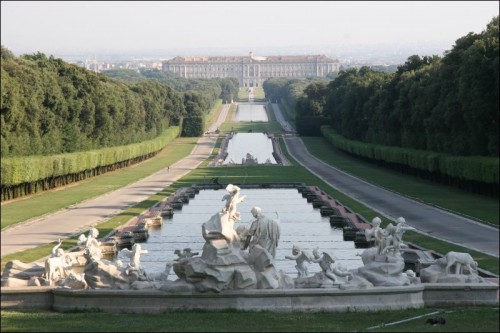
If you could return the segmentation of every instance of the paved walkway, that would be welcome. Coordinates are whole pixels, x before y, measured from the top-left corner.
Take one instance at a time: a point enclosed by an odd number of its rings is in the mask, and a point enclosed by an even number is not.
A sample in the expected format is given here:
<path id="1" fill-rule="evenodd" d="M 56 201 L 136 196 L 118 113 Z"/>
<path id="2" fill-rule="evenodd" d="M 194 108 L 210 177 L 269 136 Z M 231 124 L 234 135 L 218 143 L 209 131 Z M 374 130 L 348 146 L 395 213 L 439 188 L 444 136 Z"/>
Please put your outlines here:
<path id="1" fill-rule="evenodd" d="M 427 235 L 494 256 L 499 258 L 499 229 L 494 227 L 479 223 L 473 220 L 415 201 L 361 180 L 329 165 L 309 153 L 302 140 L 298 137 L 285 137 L 285 143 L 290 155 L 303 166 L 337 190 L 349 196 L 376 211 L 385 217 L 394 220 L 401 216 L 405 218 L 407 223 L 422 233 Z M 277 119 L 283 120 L 278 104 L 273 104 L 274 111 L 277 115 Z"/>
<path id="2" fill-rule="evenodd" d="M 1 252 L 2 256 L 53 242 L 60 238 L 66 238 L 78 232 L 87 230 L 89 227 L 105 221 L 139 202 L 144 200 L 166 188 L 185 175 L 199 166 L 212 152 L 218 136 L 209 134 L 200 138 L 190 155 L 162 170 L 137 182 L 117 190 L 89 200 L 59 212 L 23 223 L 19 224 L 1 232 Z M 229 104 L 224 104 L 216 122 L 210 127 L 209 132 L 213 133 L 224 121 L 228 112 Z"/>

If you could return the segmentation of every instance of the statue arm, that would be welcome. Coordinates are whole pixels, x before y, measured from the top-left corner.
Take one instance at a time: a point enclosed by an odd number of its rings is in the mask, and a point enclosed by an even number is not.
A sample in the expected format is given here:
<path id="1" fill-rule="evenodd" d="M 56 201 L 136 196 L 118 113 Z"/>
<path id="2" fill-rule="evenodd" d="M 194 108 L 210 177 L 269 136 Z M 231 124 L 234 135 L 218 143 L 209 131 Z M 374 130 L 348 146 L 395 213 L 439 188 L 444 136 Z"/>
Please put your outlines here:
<path id="1" fill-rule="evenodd" d="M 321 262 L 323 259 L 323 255 L 320 256 L 320 257 L 316 259 L 317 258 L 313 258 L 312 261 L 312 262 L 317 263 Z"/>
<path id="2" fill-rule="evenodd" d="M 244 245 L 243 250 L 246 250 L 248 247 L 250 243 L 250 241 L 252 237 L 251 235 L 248 235 L 245 241 Z"/>
<path id="3" fill-rule="evenodd" d="M 60 238 L 58 239 L 58 243 L 57 245 L 53 247 L 52 252 L 52 257 L 56 257 L 57 255 L 57 249 L 61 246 L 62 242 Z"/>

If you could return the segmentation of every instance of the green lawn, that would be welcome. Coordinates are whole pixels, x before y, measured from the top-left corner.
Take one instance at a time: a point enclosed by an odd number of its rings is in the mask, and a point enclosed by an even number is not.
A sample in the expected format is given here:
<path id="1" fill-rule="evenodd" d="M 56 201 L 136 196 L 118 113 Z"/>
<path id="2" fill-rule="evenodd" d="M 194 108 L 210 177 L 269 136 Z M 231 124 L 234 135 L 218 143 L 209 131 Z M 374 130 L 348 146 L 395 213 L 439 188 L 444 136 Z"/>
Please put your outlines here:
<path id="1" fill-rule="evenodd" d="M 92 312 L 68 313 L 46 312 L 27 313 L 12 311 L 1 311 L 2 332 L 149 332 L 153 331 L 174 332 L 499 332 L 499 316 L 498 307 L 476 307 L 445 309 L 435 309 L 425 308 L 394 311 L 333 313 L 325 312 L 286 313 L 264 312 L 220 311 L 178 311 L 159 314 L 116 314 Z M 437 326 L 426 324 L 427 318 L 441 316 L 446 320 L 446 324 Z"/>

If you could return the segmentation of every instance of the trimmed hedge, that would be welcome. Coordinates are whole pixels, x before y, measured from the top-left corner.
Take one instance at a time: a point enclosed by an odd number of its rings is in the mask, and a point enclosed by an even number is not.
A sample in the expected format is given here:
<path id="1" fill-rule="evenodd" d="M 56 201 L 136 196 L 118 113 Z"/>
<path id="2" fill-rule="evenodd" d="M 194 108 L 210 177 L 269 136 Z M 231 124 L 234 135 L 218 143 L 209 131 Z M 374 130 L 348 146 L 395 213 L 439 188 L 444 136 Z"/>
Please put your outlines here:
<path id="1" fill-rule="evenodd" d="M 396 164 L 409 167 L 416 169 L 433 173 L 440 173 L 447 176 L 463 180 L 480 182 L 492 184 L 499 184 L 499 157 L 469 156 L 453 156 L 445 154 L 426 151 L 372 144 L 349 140 L 335 133 L 331 126 L 324 124 L 321 128 L 321 132 L 326 139 L 334 146 L 339 149 L 354 155 L 373 160 Z"/>
<path id="2" fill-rule="evenodd" d="M 48 156 L 32 156 L 24 157 L 2 158 L 1 163 L 1 183 L 2 187 L 19 185 L 25 183 L 33 183 L 40 180 L 79 173 L 97 168 L 111 165 L 144 156 L 160 150 L 179 135 L 180 128 L 176 126 L 172 126 L 163 134 L 155 139 L 139 143 L 123 146 L 112 147 L 89 151 Z"/>

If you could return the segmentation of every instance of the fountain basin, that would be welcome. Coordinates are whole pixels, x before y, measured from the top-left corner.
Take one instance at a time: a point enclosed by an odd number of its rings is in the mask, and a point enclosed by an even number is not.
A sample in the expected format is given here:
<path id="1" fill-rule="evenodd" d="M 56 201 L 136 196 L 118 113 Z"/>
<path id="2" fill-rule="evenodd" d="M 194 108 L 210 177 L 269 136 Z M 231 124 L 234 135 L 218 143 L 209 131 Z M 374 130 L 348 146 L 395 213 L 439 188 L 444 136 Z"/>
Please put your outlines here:
<path id="1" fill-rule="evenodd" d="M 322 311 L 340 312 L 355 311 L 364 312 L 442 306 L 466 306 L 487 305 L 498 306 L 497 292 L 499 286 L 491 282 L 472 284 L 424 284 L 399 287 L 376 287 L 360 290 L 322 289 L 230 290 L 219 293 L 209 293 L 189 292 L 172 294 L 156 290 L 76 290 L 50 287 L 36 288 L 1 288 L 1 310 L 45 310 L 52 309 L 59 312 L 78 310 L 97 310 L 112 313 L 160 313 L 173 310 L 186 310 L 190 309 L 213 310 L 235 309 L 245 311 L 307 312 Z"/>

